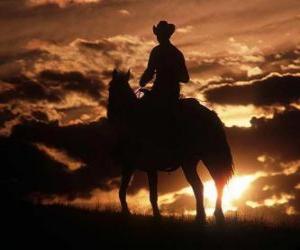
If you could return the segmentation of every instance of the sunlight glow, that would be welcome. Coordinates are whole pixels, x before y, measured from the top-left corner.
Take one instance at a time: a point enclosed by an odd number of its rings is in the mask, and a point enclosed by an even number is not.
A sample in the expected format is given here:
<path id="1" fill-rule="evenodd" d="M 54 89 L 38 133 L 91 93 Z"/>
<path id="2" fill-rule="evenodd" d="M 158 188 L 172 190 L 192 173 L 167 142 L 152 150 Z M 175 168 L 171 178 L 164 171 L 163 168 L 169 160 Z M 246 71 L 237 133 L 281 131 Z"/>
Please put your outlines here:
<path id="1" fill-rule="evenodd" d="M 256 172 L 258 173 L 252 175 L 238 176 L 233 177 L 225 188 L 223 198 L 223 208 L 224 212 L 231 211 L 236 211 L 237 209 L 235 202 L 242 197 L 243 193 L 247 190 L 252 182 L 265 174 L 261 172 Z M 207 215 L 211 216 L 213 214 L 217 197 L 217 193 L 215 185 L 212 180 L 204 182 L 204 193 L 205 207 Z M 176 196 L 180 195 L 185 194 L 193 196 L 193 192 L 192 187 L 188 186 L 174 193 L 170 193 L 162 196 L 159 200 L 162 204 L 170 203 L 174 202 Z M 195 210 L 191 211 L 185 211 L 185 214 L 191 215 L 195 214 Z"/>
<path id="2" fill-rule="evenodd" d="M 104 191 L 97 189 L 91 193 L 91 197 L 87 199 L 85 198 L 77 198 L 72 201 L 67 201 L 61 197 L 42 200 L 44 204 L 65 203 L 85 208 L 95 208 L 101 210 L 109 208 L 119 209 L 118 189 L 114 189 L 110 191 Z M 252 182 L 253 182 L 260 177 L 266 176 L 266 172 L 256 172 L 256 174 L 240 176 L 237 175 L 231 179 L 224 189 L 223 202 L 223 212 L 238 211 L 238 200 L 242 198 L 244 193 L 248 190 Z M 159 205 L 161 208 L 161 212 L 166 215 L 195 215 L 196 213 L 195 207 L 187 202 L 183 204 L 185 206 L 183 211 L 176 207 L 176 203 L 177 199 L 184 195 L 190 197 L 194 200 L 194 196 L 192 187 L 188 186 L 177 191 L 159 195 L 158 200 Z M 152 214 L 151 206 L 149 200 L 149 190 L 141 189 L 133 195 L 128 195 L 127 201 L 131 211 L 138 214 Z M 207 216 L 212 216 L 215 208 L 215 204 L 217 196 L 217 193 L 214 182 L 212 180 L 204 182 L 204 203 Z M 283 194 L 279 197 L 273 196 L 259 203 L 254 201 L 247 201 L 246 205 L 253 208 L 263 206 L 270 206 L 287 203 L 288 200 L 294 198 L 286 194 Z M 172 208 L 171 210 L 165 209 L 167 207 Z M 292 213 L 291 209 L 287 212 Z"/>
<path id="3" fill-rule="evenodd" d="M 273 118 L 275 112 L 280 112 L 284 111 L 285 108 L 280 106 L 274 106 L 270 108 L 268 108 L 264 107 L 264 108 L 257 107 L 251 104 L 247 105 L 212 105 L 212 107 L 220 117 L 227 127 L 237 126 L 240 127 L 252 127 L 251 120 L 254 117 L 258 118 L 262 117 L 267 118 Z"/>
<path id="4" fill-rule="evenodd" d="M 243 105 L 245 106 L 239 105 L 214 105 L 214 109 L 219 115 L 221 119 L 225 124 L 225 125 L 229 127 L 233 126 L 246 127 L 251 127 L 251 121 L 252 117 L 259 117 L 264 116 L 269 118 L 273 117 L 271 113 L 268 113 L 263 110 L 258 108 L 253 105 Z"/>

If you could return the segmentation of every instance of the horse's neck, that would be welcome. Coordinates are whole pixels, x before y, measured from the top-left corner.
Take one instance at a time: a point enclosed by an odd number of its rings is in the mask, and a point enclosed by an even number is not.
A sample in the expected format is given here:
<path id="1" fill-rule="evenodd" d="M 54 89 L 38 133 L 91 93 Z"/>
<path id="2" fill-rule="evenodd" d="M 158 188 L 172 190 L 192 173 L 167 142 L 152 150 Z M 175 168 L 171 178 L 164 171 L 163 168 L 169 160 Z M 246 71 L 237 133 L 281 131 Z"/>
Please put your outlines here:
<path id="1" fill-rule="evenodd" d="M 137 99 L 137 98 L 134 92 L 130 86 L 128 82 L 124 87 L 124 92 L 127 93 L 125 94 L 129 96 L 127 97 L 131 99 L 130 100 L 135 102 Z"/>
<path id="2" fill-rule="evenodd" d="M 113 117 L 118 119 L 125 120 L 127 119 L 126 115 L 130 116 L 134 111 L 137 104 L 137 98 L 133 91 L 129 85 L 128 82 L 127 84 L 123 84 L 111 86 L 109 94 L 108 111 L 108 116 L 109 118 Z"/>

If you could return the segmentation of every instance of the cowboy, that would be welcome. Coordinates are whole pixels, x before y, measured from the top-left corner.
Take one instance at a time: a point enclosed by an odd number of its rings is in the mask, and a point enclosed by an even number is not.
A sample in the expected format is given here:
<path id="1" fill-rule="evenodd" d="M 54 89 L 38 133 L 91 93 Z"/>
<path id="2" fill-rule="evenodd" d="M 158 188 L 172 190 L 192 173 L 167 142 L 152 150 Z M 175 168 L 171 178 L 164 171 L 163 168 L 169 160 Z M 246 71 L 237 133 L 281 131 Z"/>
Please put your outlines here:
<path id="1" fill-rule="evenodd" d="M 157 26 L 153 26 L 153 32 L 156 36 L 159 43 L 159 45 L 153 48 L 150 54 L 148 65 L 140 80 L 140 86 L 143 87 L 150 81 L 152 80 L 155 73 L 156 77 L 151 91 L 151 95 L 157 102 L 172 103 L 177 102 L 179 98 L 180 94 L 180 82 L 187 83 L 189 80 L 189 75 L 186 66 L 184 57 L 181 51 L 174 46 L 170 41 L 170 39 L 175 30 L 175 25 L 171 24 L 166 21 L 160 21 Z"/>

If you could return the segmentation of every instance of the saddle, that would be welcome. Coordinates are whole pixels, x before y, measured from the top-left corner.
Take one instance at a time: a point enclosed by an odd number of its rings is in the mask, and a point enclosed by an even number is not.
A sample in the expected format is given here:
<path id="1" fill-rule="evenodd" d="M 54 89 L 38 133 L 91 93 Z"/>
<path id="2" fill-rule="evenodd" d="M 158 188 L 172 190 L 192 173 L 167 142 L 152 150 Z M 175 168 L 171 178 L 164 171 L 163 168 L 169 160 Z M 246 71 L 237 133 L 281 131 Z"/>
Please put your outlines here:
<path id="1" fill-rule="evenodd" d="M 178 168 L 181 164 L 183 159 L 199 153 L 199 142 L 204 139 L 199 137 L 200 132 L 205 124 L 206 114 L 213 113 L 195 99 L 189 98 L 184 98 L 180 99 L 175 103 L 170 104 L 165 102 L 161 103 L 154 98 L 149 90 L 143 90 L 143 94 L 138 100 L 138 104 L 133 117 L 132 126 L 129 126 L 122 143 L 122 158 L 144 170 L 154 169 L 164 171 L 172 171 Z"/>

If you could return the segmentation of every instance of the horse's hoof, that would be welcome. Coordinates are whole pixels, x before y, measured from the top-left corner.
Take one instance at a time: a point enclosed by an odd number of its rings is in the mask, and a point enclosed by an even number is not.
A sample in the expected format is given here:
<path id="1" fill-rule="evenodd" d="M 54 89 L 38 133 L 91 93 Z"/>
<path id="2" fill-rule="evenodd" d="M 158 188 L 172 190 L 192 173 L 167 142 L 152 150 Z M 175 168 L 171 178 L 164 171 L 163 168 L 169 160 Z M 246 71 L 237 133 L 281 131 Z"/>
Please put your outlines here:
<path id="1" fill-rule="evenodd" d="M 162 216 L 153 216 L 153 221 L 156 222 L 160 223 L 162 220 Z"/>
<path id="2" fill-rule="evenodd" d="M 221 211 L 215 211 L 214 214 L 216 222 L 218 225 L 223 225 L 225 222 L 225 217 L 223 212 Z"/>
<path id="3" fill-rule="evenodd" d="M 202 225 L 206 225 L 207 224 L 206 217 L 205 215 L 196 215 L 195 220 L 198 224 Z"/>
<path id="4" fill-rule="evenodd" d="M 161 216 L 160 212 L 155 212 L 154 211 L 153 216 L 156 220 L 161 220 L 162 216 Z"/>
<path id="5" fill-rule="evenodd" d="M 123 216 L 130 216 L 131 214 L 129 210 L 122 210 L 121 213 Z"/>

